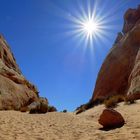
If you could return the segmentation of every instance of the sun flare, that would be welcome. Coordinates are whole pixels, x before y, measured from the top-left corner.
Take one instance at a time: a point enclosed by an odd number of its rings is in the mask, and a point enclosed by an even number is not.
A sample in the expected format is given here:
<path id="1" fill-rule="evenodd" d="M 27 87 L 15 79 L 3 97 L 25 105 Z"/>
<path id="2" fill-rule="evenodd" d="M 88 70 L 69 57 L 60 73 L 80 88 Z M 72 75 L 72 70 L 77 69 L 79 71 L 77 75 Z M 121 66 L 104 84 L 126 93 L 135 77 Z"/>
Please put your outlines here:
<path id="1" fill-rule="evenodd" d="M 70 13 L 68 17 L 69 20 L 72 21 L 72 26 L 71 30 L 67 32 L 68 34 L 73 35 L 77 38 L 79 39 L 79 44 L 82 42 L 84 42 L 85 46 L 93 46 L 91 47 L 92 49 L 94 45 L 98 43 L 106 41 L 107 43 L 108 41 L 110 36 L 109 35 L 110 27 L 114 27 L 110 24 L 110 26 L 109 27 L 110 20 L 108 17 L 109 13 L 105 13 L 105 12 L 99 10 L 96 2 L 93 6 L 89 3 L 88 2 L 87 7 L 85 7 L 81 5 L 80 6 L 76 13 Z M 100 40 L 102 41 L 99 41 Z"/>
<path id="2" fill-rule="evenodd" d="M 83 23 L 83 29 L 85 32 L 85 34 L 86 32 L 88 36 L 92 36 L 92 35 L 96 34 L 96 31 L 97 33 L 99 29 L 99 25 L 96 21 L 92 20 L 89 20 Z"/>

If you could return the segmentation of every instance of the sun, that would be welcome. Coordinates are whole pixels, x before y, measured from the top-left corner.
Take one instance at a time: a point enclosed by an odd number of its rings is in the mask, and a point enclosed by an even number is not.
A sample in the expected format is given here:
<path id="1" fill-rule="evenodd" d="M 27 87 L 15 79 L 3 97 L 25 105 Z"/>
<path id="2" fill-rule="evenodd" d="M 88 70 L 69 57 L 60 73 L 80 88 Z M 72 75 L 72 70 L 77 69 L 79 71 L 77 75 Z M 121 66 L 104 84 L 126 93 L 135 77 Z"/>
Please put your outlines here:
<path id="1" fill-rule="evenodd" d="M 111 22 L 109 18 L 107 18 L 109 13 L 105 13 L 104 11 L 99 10 L 98 5 L 96 2 L 93 5 L 93 7 L 91 3 L 90 4 L 91 0 L 86 6 L 80 5 L 78 10 L 77 8 L 73 14 L 73 12 L 68 15 L 70 16 L 67 16 L 68 20 L 72 21 L 71 22 L 71 24 L 69 27 L 70 30 L 66 33 L 69 35 L 71 35 L 75 37 L 76 39 L 77 37 L 79 41 L 78 45 L 79 44 L 82 42 L 86 45 L 85 46 L 93 46 L 101 42 L 108 41 L 110 36 L 109 37 L 109 33 L 110 27 L 114 27 L 110 24 L 109 23 Z M 94 47 L 90 47 L 92 48 Z"/>
<path id="2" fill-rule="evenodd" d="M 82 27 L 85 32 L 87 35 L 88 36 L 92 36 L 98 32 L 99 30 L 99 23 L 91 19 L 90 20 L 83 22 L 83 27 Z"/>

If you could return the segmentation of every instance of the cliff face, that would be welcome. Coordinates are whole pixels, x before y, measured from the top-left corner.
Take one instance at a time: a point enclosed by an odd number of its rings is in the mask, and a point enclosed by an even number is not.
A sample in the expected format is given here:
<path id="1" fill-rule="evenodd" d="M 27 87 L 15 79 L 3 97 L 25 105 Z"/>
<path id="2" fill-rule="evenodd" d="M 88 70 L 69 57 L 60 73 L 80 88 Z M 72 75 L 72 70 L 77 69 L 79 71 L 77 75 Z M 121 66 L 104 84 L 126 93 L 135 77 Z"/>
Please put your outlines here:
<path id="1" fill-rule="evenodd" d="M 125 14 L 124 17 L 124 26 L 122 32 L 124 33 L 119 33 L 116 39 L 115 43 L 107 56 L 99 72 L 92 98 L 91 97 L 91 102 L 94 102 L 98 100 L 103 100 L 109 96 L 121 94 L 122 95 L 128 95 L 128 97 L 133 98 L 140 98 L 140 7 L 139 5 L 137 9 L 128 9 Z"/>
<path id="2" fill-rule="evenodd" d="M 25 78 L 22 74 L 17 64 L 16 63 L 15 59 L 8 46 L 6 42 L 2 36 L 0 36 L 0 110 L 5 109 L 13 109 L 18 110 L 23 106 L 25 106 L 29 104 L 35 100 L 38 99 L 38 92 L 34 85 L 33 85 L 25 79 Z"/>

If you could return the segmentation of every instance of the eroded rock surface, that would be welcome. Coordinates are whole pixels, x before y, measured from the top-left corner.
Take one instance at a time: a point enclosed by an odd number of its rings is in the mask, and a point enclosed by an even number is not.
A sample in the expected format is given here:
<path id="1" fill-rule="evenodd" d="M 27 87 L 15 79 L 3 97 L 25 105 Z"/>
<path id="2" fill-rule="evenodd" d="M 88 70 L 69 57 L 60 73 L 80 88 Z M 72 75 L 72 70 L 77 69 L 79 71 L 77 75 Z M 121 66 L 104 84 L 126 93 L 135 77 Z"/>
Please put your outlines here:
<path id="1" fill-rule="evenodd" d="M 101 68 L 99 72 L 92 98 L 91 98 L 90 102 L 93 103 L 97 101 L 98 100 L 103 100 L 111 96 L 120 94 L 123 95 L 129 95 L 129 97 L 137 99 L 140 98 L 140 7 L 139 5 L 137 9 L 130 9 L 125 13 L 124 18 L 125 24 L 124 22 L 123 32 L 124 34 L 119 33 L 116 40 L 114 45 L 111 49 L 104 62 L 103 63 Z"/>
<path id="2" fill-rule="evenodd" d="M 131 9 L 131 8 L 127 10 L 124 16 L 124 23 L 123 32 L 124 34 L 128 32 L 137 24 L 139 24 L 140 20 L 140 4 L 137 9 Z"/>
<path id="3" fill-rule="evenodd" d="M 5 40 L 1 35 L 0 38 L 0 110 L 6 109 L 5 110 L 9 109 L 13 109 L 18 110 L 23 106 L 25 106 L 38 99 L 38 92 L 35 86 L 25 79 L 25 78 L 22 74 L 17 64 L 16 63 L 15 59 L 8 45 Z"/>

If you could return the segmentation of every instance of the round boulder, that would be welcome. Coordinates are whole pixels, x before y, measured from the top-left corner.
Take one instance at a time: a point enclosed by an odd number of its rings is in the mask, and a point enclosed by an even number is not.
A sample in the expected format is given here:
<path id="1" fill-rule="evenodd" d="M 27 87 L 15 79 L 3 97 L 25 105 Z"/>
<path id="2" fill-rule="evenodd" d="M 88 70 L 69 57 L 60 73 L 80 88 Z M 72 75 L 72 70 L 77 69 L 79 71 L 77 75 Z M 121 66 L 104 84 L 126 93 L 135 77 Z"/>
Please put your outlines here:
<path id="1" fill-rule="evenodd" d="M 105 109 L 104 111 L 103 109 L 102 115 L 101 113 L 100 117 L 98 121 L 103 127 L 103 128 L 108 129 L 122 127 L 124 124 L 125 123 L 124 119 L 120 113 L 112 109 Z"/>

